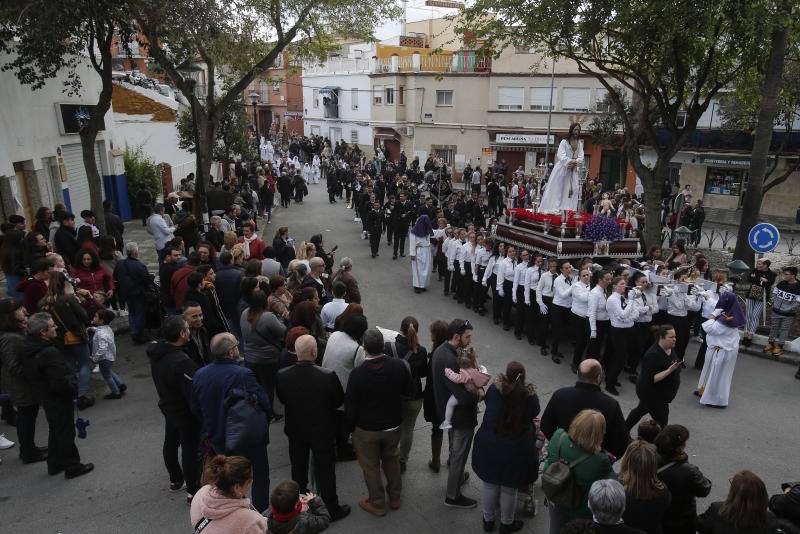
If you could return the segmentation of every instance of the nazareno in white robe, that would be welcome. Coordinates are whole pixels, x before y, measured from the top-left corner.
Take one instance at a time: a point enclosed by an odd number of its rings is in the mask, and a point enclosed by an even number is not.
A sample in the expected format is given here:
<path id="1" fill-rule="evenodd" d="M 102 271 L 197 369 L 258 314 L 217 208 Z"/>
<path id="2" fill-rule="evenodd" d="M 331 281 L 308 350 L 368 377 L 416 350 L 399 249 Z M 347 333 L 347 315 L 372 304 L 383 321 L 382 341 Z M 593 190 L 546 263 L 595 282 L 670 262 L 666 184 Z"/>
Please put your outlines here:
<path id="1" fill-rule="evenodd" d="M 729 394 L 738 353 L 740 335 L 737 328 L 724 325 L 721 321 L 712 318 L 704 322 L 702 326 L 706 333 L 706 342 L 708 346 L 704 366 L 701 373 L 697 389 L 702 392 L 700 403 L 705 405 L 722 406 L 727 406 L 729 402 Z"/>
<path id="2" fill-rule="evenodd" d="M 409 255 L 416 258 L 411 261 L 412 279 L 412 285 L 416 288 L 427 288 L 429 284 L 432 270 L 432 258 L 430 237 L 426 236 L 421 238 L 409 232 Z"/>
<path id="3" fill-rule="evenodd" d="M 546 185 L 539 208 L 540 212 L 553 213 L 565 210 L 577 211 L 580 193 L 578 176 L 580 171 L 577 167 L 569 170 L 568 165 L 570 160 L 577 159 L 582 166 L 584 158 L 583 142 L 578 140 L 577 149 L 573 150 L 567 139 L 563 139 L 560 144 L 556 156 L 556 161 Z"/>

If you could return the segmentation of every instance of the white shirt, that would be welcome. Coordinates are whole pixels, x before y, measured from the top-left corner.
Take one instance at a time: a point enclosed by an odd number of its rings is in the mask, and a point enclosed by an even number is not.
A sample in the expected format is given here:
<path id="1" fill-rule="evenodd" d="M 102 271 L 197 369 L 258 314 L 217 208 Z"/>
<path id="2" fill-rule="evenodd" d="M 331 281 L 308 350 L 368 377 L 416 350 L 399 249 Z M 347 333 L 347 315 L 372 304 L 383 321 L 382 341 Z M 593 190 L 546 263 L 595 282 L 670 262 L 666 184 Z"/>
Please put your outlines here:
<path id="1" fill-rule="evenodd" d="M 320 315 L 324 327 L 328 329 L 333 330 L 336 318 L 343 312 L 348 305 L 344 299 L 335 298 L 323 306 Z"/>
<path id="2" fill-rule="evenodd" d="M 465 254 L 466 250 L 464 246 L 467 242 L 458 240 L 455 245 L 456 247 L 455 260 L 459 262 L 462 269 L 463 269 L 463 264 L 465 261 Z"/>
<path id="3" fill-rule="evenodd" d="M 456 260 L 456 256 L 460 246 L 460 241 L 454 238 L 447 238 L 443 244 L 443 251 L 446 257 L 447 261 L 448 270 L 454 270 L 454 261 Z"/>
<path id="4" fill-rule="evenodd" d="M 481 173 L 477 170 L 476 170 L 472 173 L 471 182 L 474 186 L 481 183 Z"/>
<path id="5" fill-rule="evenodd" d="M 527 268 L 525 275 L 525 303 L 529 305 L 531 304 L 530 295 L 531 291 L 535 292 L 540 278 L 543 273 L 541 266 L 532 265 Z"/>
<path id="6" fill-rule="evenodd" d="M 497 266 L 502 258 L 503 257 L 491 255 L 488 260 L 482 281 L 483 285 L 488 287 L 488 280 L 492 275 L 496 275 L 497 270 Z"/>
<path id="7" fill-rule="evenodd" d="M 606 306 L 612 327 L 619 328 L 628 328 L 633 327 L 634 321 L 638 314 L 638 309 L 635 304 L 620 294 L 614 291 L 607 301 Z"/>
<path id="8" fill-rule="evenodd" d="M 497 262 L 498 269 L 497 276 L 497 290 L 499 291 L 503 289 L 503 285 L 505 281 L 513 282 L 515 271 L 515 260 L 506 256 L 501 261 Z"/>
<path id="9" fill-rule="evenodd" d="M 655 287 L 651 287 L 640 296 L 633 300 L 639 310 L 638 316 L 634 321 L 638 323 L 650 323 L 654 314 L 658 312 L 659 308 L 658 303 L 658 299 Z"/>
<path id="10" fill-rule="evenodd" d="M 558 275 L 548 270 L 541 274 L 536 290 L 536 300 L 539 305 L 544 305 L 543 297 L 554 297 L 554 285 L 555 279 Z"/>
<path id="11" fill-rule="evenodd" d="M 475 254 L 473 264 L 473 282 L 479 282 L 478 277 L 478 273 L 479 267 L 486 267 L 491 257 L 491 251 L 486 249 L 485 247 L 478 247 Z M 486 273 L 484 271 L 484 278 L 486 277 Z M 482 282 L 483 280 L 479 281 Z"/>
<path id="12" fill-rule="evenodd" d="M 609 321 L 609 316 L 607 310 L 607 299 L 605 289 L 598 285 L 597 285 L 589 291 L 588 308 L 587 312 L 589 319 L 591 331 L 596 332 L 597 330 L 597 321 Z"/>
<path id="13" fill-rule="evenodd" d="M 684 283 L 679 283 L 674 286 L 672 294 L 667 299 L 667 313 L 672 316 L 679 317 L 683 317 L 687 316 L 689 310 L 694 311 L 699 311 L 701 307 L 701 303 L 697 295 L 690 295 L 687 293 L 688 285 Z"/>
<path id="14" fill-rule="evenodd" d="M 553 287 L 554 289 L 553 304 L 567 308 L 571 308 L 572 301 L 571 292 L 572 281 L 571 278 L 567 279 L 562 273 L 555 280 Z"/>
<path id="15" fill-rule="evenodd" d="M 167 242 L 173 239 L 174 227 L 169 227 L 166 221 L 162 215 L 156 213 L 150 216 L 147 222 L 148 228 L 154 237 L 155 245 L 156 250 L 161 250 L 166 246 Z"/>
<path id="16" fill-rule="evenodd" d="M 590 287 L 582 281 L 577 282 L 572 284 L 571 291 L 571 297 L 572 303 L 571 310 L 574 314 L 584 318 L 588 317 L 588 310 Z"/>
<path id="17" fill-rule="evenodd" d="M 525 278 L 525 274 L 528 268 L 528 261 L 518 263 L 516 266 L 514 272 L 514 276 L 512 286 L 512 294 L 514 298 L 516 302 L 517 290 L 520 286 L 524 287 Z"/>

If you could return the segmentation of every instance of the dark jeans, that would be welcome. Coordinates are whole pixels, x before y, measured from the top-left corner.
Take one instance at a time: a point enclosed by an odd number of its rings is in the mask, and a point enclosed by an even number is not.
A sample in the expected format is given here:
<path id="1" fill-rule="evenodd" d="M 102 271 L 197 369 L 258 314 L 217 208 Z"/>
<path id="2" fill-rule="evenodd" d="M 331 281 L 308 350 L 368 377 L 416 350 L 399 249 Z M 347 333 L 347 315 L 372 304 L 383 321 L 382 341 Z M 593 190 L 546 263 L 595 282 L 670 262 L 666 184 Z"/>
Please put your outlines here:
<path id="1" fill-rule="evenodd" d="M 259 363 L 245 362 L 246 367 L 253 371 L 259 384 L 264 388 L 267 393 L 271 406 L 274 406 L 274 396 L 278 370 L 278 362 L 264 363 Z"/>
<path id="2" fill-rule="evenodd" d="M 201 463 L 199 457 L 199 448 L 201 432 L 200 424 L 193 418 L 183 419 L 165 417 L 165 433 L 162 451 L 164 462 L 170 477 L 170 482 L 178 482 L 183 479 L 186 483 L 186 491 L 193 496 L 200 487 L 200 481 Z M 178 461 L 178 447 L 181 447 L 181 462 Z"/>
<path id="3" fill-rule="evenodd" d="M 330 511 L 336 510 L 339 506 L 336 488 L 334 439 L 332 435 L 328 440 L 313 441 L 289 437 L 289 453 L 292 478 L 300 487 L 300 493 L 308 492 L 309 453 L 313 453 L 315 477 L 320 495 Z"/>
<path id="4" fill-rule="evenodd" d="M 35 437 L 36 421 L 39 411 L 39 405 L 35 404 L 30 406 L 17 406 L 17 424 L 16 428 L 20 450 L 20 458 L 25 459 L 32 458 L 38 455 L 35 443 Z"/>
<path id="5" fill-rule="evenodd" d="M 227 455 L 236 455 L 245 457 L 251 462 L 253 473 L 253 482 L 251 492 L 251 501 L 254 507 L 261 513 L 265 512 L 269 505 L 269 488 L 270 484 L 269 471 L 269 466 L 267 452 L 267 442 L 266 437 L 262 444 L 247 449 L 228 451 Z"/>
<path id="6" fill-rule="evenodd" d="M 467 427 L 456 427 L 452 428 L 448 431 L 449 449 L 449 462 L 447 486 L 447 492 L 446 496 L 451 499 L 456 499 L 461 493 L 460 488 L 463 475 L 471 447 L 474 435 L 474 427 L 469 426 Z"/>
<path id="7" fill-rule="evenodd" d="M 629 431 L 640 421 L 643 416 L 649 413 L 656 422 L 660 424 L 662 428 L 668 424 L 669 416 L 669 403 L 660 400 L 652 399 L 640 399 L 638 404 L 630 413 L 626 419 L 626 426 Z"/>
<path id="8" fill-rule="evenodd" d="M 144 329 L 146 314 L 146 304 L 143 298 L 141 296 L 132 298 L 127 301 L 127 305 L 129 314 L 128 318 L 131 336 L 134 338 L 141 337 Z"/>
<path id="9" fill-rule="evenodd" d="M 48 441 L 48 456 L 47 460 L 48 470 L 52 472 L 69 469 L 80 464 L 80 456 L 75 441 L 74 407 L 71 399 L 51 402 L 43 404 L 49 432 Z"/>

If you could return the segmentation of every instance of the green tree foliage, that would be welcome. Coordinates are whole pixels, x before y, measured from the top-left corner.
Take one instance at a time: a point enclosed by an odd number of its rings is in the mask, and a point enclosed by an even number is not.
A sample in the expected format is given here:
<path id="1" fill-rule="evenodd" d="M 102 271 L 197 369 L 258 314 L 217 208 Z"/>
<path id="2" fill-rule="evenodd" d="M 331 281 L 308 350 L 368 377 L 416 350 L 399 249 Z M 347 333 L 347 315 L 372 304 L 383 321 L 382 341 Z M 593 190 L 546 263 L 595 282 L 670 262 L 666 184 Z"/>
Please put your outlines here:
<path id="1" fill-rule="evenodd" d="M 102 181 L 94 155 L 94 147 L 98 133 L 103 126 L 105 116 L 111 106 L 112 84 L 111 44 L 116 31 L 124 43 L 129 43 L 133 31 L 130 14 L 134 0 L 66 0 L 35 2 L 19 0 L 10 0 L 0 3 L 0 52 L 7 54 L 1 67 L 3 71 L 12 71 L 21 83 L 29 85 L 35 90 L 60 73 L 65 75 L 64 92 L 71 95 L 80 94 L 85 81 L 82 77 L 92 72 L 100 78 L 102 87 L 90 116 L 81 126 L 80 135 L 84 162 L 89 186 L 91 207 L 98 219 L 97 226 L 104 227 L 102 203 Z M 86 70 L 87 60 L 91 68 Z"/>
<path id="2" fill-rule="evenodd" d="M 720 90 L 732 82 L 754 59 L 753 43 L 758 37 L 760 11 L 744 0 L 723 0 L 715 2 L 698 2 L 694 0 L 675 0 L 668 2 L 617 0 L 596 0 L 576 3 L 570 0 L 478 0 L 463 11 L 458 28 L 485 37 L 489 48 L 497 52 L 507 46 L 528 46 L 548 56 L 564 58 L 574 62 L 579 72 L 595 77 L 608 91 L 621 123 L 626 155 L 645 188 L 646 221 L 644 234 L 647 245 L 660 243 L 659 207 L 661 186 L 667 177 L 670 159 L 686 144 L 700 117 Z M 656 162 L 651 170 L 643 162 L 641 146 L 647 146 L 656 152 Z M 630 95 L 630 108 L 613 89 L 617 84 Z"/>
<path id="3" fill-rule="evenodd" d="M 144 154 L 141 146 L 133 148 L 126 147 L 123 158 L 125 168 L 128 191 L 131 198 L 135 198 L 139 190 L 144 189 L 149 191 L 153 199 L 158 198 L 162 190 L 162 168 L 149 157 Z"/>
<path id="4" fill-rule="evenodd" d="M 228 108 L 222 116 L 216 134 L 216 143 L 213 149 L 213 158 L 218 161 L 225 162 L 229 161 L 236 156 L 240 156 L 244 159 L 252 159 L 255 155 L 255 148 L 250 135 L 251 118 L 247 114 L 246 107 L 240 98 Z M 192 116 L 191 111 L 187 109 L 178 114 L 177 127 L 179 139 L 179 147 L 192 153 L 196 152 L 192 125 Z"/>
<path id="5" fill-rule="evenodd" d="M 294 60 L 321 57 L 335 46 L 337 37 L 372 38 L 374 28 L 384 21 L 400 14 L 397 5 L 383 0 L 233 0 L 225 3 L 214 0 L 142 0 L 144 5 L 136 18 L 149 42 L 149 52 L 189 102 L 197 133 L 197 174 L 195 214 L 199 219 L 206 208 L 205 190 L 209 180 L 214 148 L 217 144 L 217 132 L 226 113 L 252 81 L 273 65 L 284 51 L 290 51 Z M 203 80 L 195 87 L 179 67 L 186 64 L 203 65 Z"/>

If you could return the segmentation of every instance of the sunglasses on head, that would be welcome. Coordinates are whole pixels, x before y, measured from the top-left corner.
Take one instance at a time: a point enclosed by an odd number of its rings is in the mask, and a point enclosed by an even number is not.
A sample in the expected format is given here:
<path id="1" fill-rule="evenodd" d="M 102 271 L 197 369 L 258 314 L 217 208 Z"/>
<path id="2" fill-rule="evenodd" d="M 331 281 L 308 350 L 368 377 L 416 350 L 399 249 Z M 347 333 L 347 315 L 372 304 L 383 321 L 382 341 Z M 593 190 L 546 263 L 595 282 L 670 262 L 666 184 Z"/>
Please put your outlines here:
<path id="1" fill-rule="evenodd" d="M 462 326 L 455 332 L 458 334 L 463 334 L 466 330 L 470 330 L 474 328 L 473 327 L 470 322 L 469 320 L 464 320 L 464 322 Z"/>

